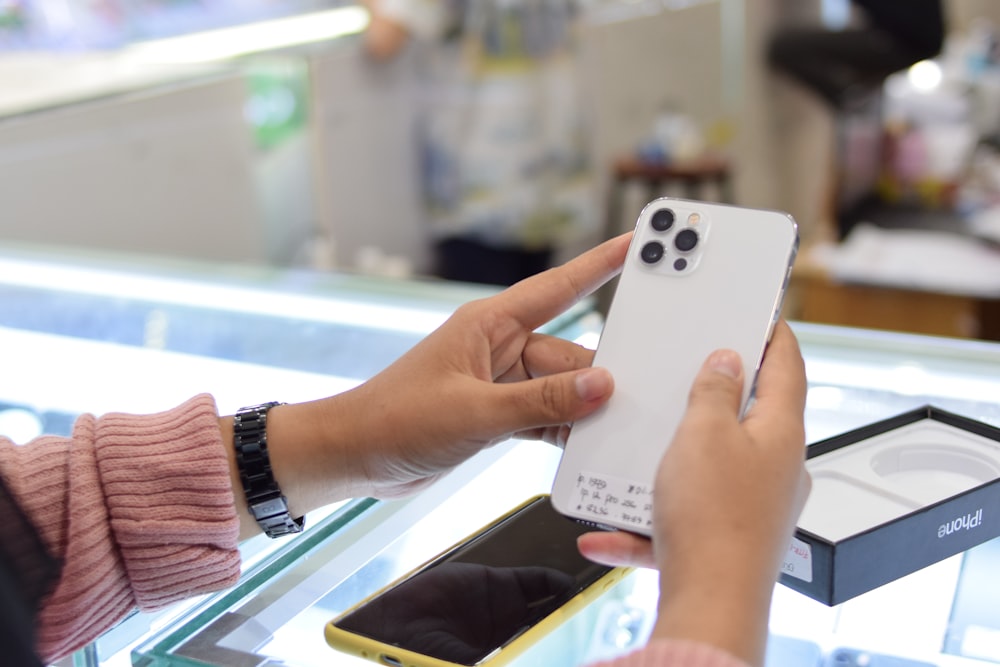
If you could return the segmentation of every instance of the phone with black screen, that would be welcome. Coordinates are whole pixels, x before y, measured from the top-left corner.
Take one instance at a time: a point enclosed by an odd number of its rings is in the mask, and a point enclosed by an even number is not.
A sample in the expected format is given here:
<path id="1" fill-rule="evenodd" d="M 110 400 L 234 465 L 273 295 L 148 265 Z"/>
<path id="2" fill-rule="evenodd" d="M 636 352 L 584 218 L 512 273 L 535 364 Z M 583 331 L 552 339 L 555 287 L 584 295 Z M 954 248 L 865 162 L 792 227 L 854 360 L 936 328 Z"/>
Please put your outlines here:
<path id="1" fill-rule="evenodd" d="M 545 494 L 533 498 L 329 622 L 325 628 L 326 641 L 333 648 L 392 667 L 443 667 L 488 665 L 494 667 L 506 663 L 621 580 L 629 569 L 600 566 L 580 556 L 575 539 L 591 529 L 556 512 Z"/>

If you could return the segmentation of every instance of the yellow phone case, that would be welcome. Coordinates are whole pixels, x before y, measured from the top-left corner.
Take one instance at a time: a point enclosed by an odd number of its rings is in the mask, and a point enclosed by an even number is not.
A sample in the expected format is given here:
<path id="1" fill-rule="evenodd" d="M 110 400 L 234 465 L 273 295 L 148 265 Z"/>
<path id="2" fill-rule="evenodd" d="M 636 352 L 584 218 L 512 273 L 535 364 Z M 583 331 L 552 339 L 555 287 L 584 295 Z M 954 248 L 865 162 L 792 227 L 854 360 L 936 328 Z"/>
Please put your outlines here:
<path id="1" fill-rule="evenodd" d="M 470 667 L 404 649 L 344 630 L 335 625 L 336 621 L 401 583 L 446 554 L 478 536 L 539 499 L 548 498 L 547 493 L 533 497 L 450 547 L 366 598 L 327 623 L 325 627 L 325 637 L 328 644 L 334 649 L 391 667 Z M 480 666 L 498 667 L 507 664 L 601 595 L 620 583 L 633 568 L 622 567 L 613 569 L 505 646 L 498 649 L 476 664 Z"/>

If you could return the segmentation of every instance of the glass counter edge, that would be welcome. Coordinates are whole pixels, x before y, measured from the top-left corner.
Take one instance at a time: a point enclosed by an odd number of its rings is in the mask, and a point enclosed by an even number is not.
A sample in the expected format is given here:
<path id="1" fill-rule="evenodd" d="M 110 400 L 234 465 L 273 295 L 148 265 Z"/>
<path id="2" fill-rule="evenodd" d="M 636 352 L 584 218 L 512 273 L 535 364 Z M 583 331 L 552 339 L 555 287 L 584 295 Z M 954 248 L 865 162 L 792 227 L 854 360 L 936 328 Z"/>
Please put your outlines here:
<path id="1" fill-rule="evenodd" d="M 934 358 L 947 361 L 966 361 L 994 363 L 1000 365 L 1000 342 L 980 339 L 948 337 L 889 330 L 873 329 L 790 320 L 789 324 L 803 349 L 804 356 L 808 357 L 810 351 L 822 348 L 863 355 L 868 358 L 880 355 L 898 358 Z"/>
<path id="2" fill-rule="evenodd" d="M 238 310 L 266 316 L 283 316 L 308 321 L 329 319 L 330 315 L 319 317 L 317 309 L 296 306 L 311 306 L 316 301 L 365 305 L 368 309 L 355 314 L 360 320 L 348 322 L 352 316 L 347 313 L 345 322 L 361 326 L 382 323 L 386 329 L 398 329 L 400 317 L 367 322 L 361 320 L 372 315 L 372 308 L 405 309 L 410 315 L 420 310 L 423 316 L 408 326 L 416 333 L 429 333 L 461 305 L 499 293 L 503 286 L 442 280 L 431 276 L 392 278 L 340 271 L 325 271 L 263 264 L 231 262 L 215 263 L 190 259 L 86 250 L 78 252 L 25 245 L 0 250 L 0 283 L 24 288 L 85 294 L 93 296 L 224 310 Z M 586 296 L 540 328 L 542 332 L 553 333 L 593 308 L 594 296 Z M 302 304 L 288 302 L 290 298 L 309 301 Z"/>
<path id="3" fill-rule="evenodd" d="M 306 297 L 319 300 L 340 300 L 392 307 L 404 300 L 407 310 L 422 309 L 441 314 L 440 318 L 421 321 L 427 333 L 456 308 L 470 301 L 498 293 L 503 287 L 441 280 L 420 276 L 399 279 L 370 276 L 342 271 L 329 272 L 251 263 L 226 262 L 220 263 L 162 256 L 57 248 L 25 244 L 6 247 L 0 251 L 0 267 L 10 263 L 32 268 L 35 278 L 25 277 L 25 272 L 0 271 L 0 283 L 77 292 L 85 289 L 109 297 L 120 297 L 122 289 L 129 284 L 122 276 L 144 277 L 171 287 L 180 284 L 212 285 L 225 291 L 217 293 L 220 299 L 232 294 Z M 832 348 L 865 354 L 882 353 L 898 358 L 903 354 L 919 354 L 940 358 L 983 361 L 1000 363 L 1000 343 L 975 339 L 949 338 L 884 330 L 866 329 L 790 320 L 790 325 L 804 348 Z M 574 321 L 593 306 L 593 297 L 587 297 L 541 328 L 547 332 L 559 331 L 565 323 Z M 225 300 L 212 303 L 211 299 L 188 303 L 174 292 L 168 299 L 178 305 L 194 305 L 210 308 L 231 309 L 233 304 Z M 267 300 L 242 299 L 242 307 L 268 316 Z M 72 278 L 63 282 L 39 276 L 47 271 L 72 273 Z M 105 281 L 79 280 L 81 275 L 112 277 Z M 132 295 L 135 299 L 155 303 L 157 299 L 144 295 Z M 156 293 L 170 293 L 169 288 Z"/>
<path id="4" fill-rule="evenodd" d="M 145 667 L 160 665 L 198 665 L 203 664 L 170 653 L 201 630 L 203 626 L 310 551 L 318 544 L 359 517 L 379 502 L 371 498 L 352 501 L 286 547 L 279 547 L 272 556 L 253 566 L 234 588 L 216 593 L 132 650 L 133 664 Z M 1000 365 L 1000 344 L 988 342 L 915 335 L 886 331 L 866 330 L 791 321 L 790 325 L 808 355 L 809 349 L 818 346 L 844 351 L 860 349 L 870 353 L 909 357 L 918 354 L 973 359 L 983 355 Z"/>
<path id="5" fill-rule="evenodd" d="M 224 611 L 298 560 L 332 535 L 353 522 L 377 505 L 379 501 L 372 498 L 361 498 L 349 502 L 315 526 L 276 550 L 272 556 L 263 560 L 241 575 L 239 582 L 232 588 L 217 592 L 185 614 L 171 622 L 170 627 L 159 630 L 131 650 L 132 664 L 142 667 L 151 667 L 162 664 L 177 665 L 201 665 L 205 663 L 176 656 L 170 653 L 209 623 L 219 617 Z"/>

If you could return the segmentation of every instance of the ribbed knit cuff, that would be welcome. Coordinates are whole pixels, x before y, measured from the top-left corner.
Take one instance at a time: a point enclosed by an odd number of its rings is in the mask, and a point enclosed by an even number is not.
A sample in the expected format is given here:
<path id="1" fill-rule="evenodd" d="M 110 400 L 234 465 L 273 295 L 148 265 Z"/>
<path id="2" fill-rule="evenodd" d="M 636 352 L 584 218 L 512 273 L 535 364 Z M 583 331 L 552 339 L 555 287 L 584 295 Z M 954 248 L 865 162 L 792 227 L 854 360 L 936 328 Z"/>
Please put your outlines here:
<path id="1" fill-rule="evenodd" d="M 118 545 L 139 607 L 145 610 L 157 609 L 183 598 L 233 585 L 241 573 L 238 547 L 239 523 L 235 508 L 227 455 L 222 442 L 214 399 L 208 395 L 199 395 L 173 410 L 150 415 L 107 414 L 98 420 L 95 431 L 97 464 L 115 540 Z"/>
<path id="2" fill-rule="evenodd" d="M 673 665 L 687 667 L 749 667 L 747 664 L 728 653 L 708 644 L 685 640 L 653 639 L 643 648 L 610 661 L 598 663 L 590 667 L 665 667 Z"/>

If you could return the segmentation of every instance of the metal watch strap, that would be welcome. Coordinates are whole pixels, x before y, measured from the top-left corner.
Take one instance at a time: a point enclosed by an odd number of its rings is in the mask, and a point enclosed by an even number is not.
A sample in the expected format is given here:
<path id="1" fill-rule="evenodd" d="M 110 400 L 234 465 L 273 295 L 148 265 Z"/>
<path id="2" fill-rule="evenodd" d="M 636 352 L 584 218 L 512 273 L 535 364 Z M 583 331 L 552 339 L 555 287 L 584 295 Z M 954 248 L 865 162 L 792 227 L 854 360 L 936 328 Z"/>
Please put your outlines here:
<path id="1" fill-rule="evenodd" d="M 268 410 L 283 403 L 271 402 L 242 408 L 234 416 L 234 444 L 237 466 L 249 510 L 267 536 L 272 538 L 303 531 L 304 517 L 292 518 L 288 510 L 287 499 L 283 495 L 274 477 L 269 458 L 266 428 Z"/>

